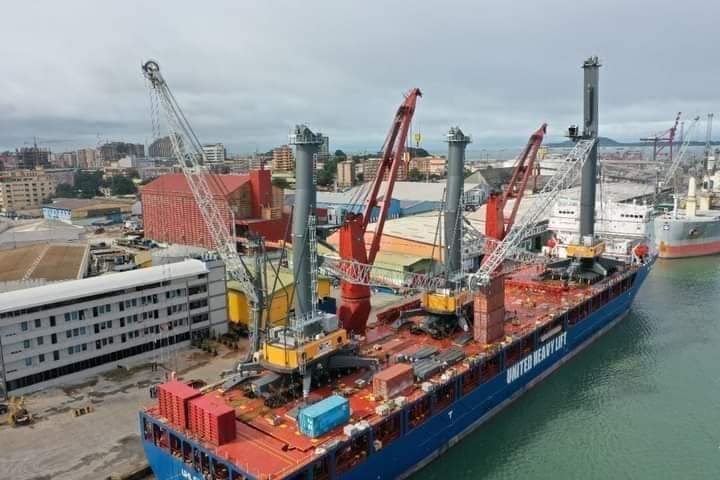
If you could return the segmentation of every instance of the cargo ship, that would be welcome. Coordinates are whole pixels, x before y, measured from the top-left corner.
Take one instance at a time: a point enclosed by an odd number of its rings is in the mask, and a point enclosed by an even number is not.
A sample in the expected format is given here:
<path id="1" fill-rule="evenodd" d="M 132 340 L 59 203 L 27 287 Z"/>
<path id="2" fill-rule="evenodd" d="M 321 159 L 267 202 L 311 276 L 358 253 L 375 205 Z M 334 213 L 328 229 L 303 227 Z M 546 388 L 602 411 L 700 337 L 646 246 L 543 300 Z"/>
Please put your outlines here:
<path id="1" fill-rule="evenodd" d="M 720 173 L 716 172 L 712 175 L 705 176 L 698 192 L 695 177 L 690 177 L 688 184 L 688 195 L 683 199 L 675 197 L 673 211 L 666 212 L 654 219 L 654 238 L 660 258 L 679 258 L 709 255 L 720 253 Z M 684 200 L 685 208 L 680 208 L 681 200 Z"/>
<path id="2" fill-rule="evenodd" d="M 313 248 L 312 211 L 315 204 L 314 159 L 323 138 L 300 125 L 291 141 L 296 145 L 296 189 L 293 232 L 294 313 L 285 325 L 260 327 L 256 319 L 250 357 L 220 379 L 202 387 L 176 379 L 157 386 L 158 402 L 139 411 L 139 427 L 146 456 L 157 480 L 338 479 L 403 479 L 433 460 L 583 350 L 625 317 L 654 262 L 654 255 L 640 243 L 626 261 L 603 256 L 605 245 L 594 233 L 595 184 L 597 161 L 597 88 L 599 61 L 593 56 L 584 63 L 585 116 L 582 134 L 576 126 L 568 134 L 576 143 L 563 168 L 545 186 L 539 201 L 551 201 L 564 186 L 573 185 L 572 171 L 582 172 L 579 241 L 566 247 L 567 258 L 520 261 L 521 255 L 510 256 L 546 206 L 534 203 L 514 226 L 500 233 L 493 243 L 488 240 L 477 271 L 466 272 L 465 247 L 461 244 L 463 169 L 468 138 L 456 127 L 448 135 L 448 183 L 444 213 L 444 283 L 412 281 L 419 293 L 377 313 L 375 321 L 369 323 L 363 289 L 352 290 L 366 277 L 343 278 L 343 290 L 358 294 L 335 314 L 317 309 L 313 292 L 317 263 Z M 353 232 L 363 217 L 351 217 L 340 235 L 343 252 L 343 232 Z"/>

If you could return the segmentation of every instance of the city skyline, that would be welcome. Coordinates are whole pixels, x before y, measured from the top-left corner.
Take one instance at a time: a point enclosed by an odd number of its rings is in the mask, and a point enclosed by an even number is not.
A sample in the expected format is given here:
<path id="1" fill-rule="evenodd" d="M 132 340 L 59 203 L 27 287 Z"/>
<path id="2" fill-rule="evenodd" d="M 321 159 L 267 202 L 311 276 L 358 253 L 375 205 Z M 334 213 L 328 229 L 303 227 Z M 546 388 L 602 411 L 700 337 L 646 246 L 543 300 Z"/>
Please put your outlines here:
<path id="1" fill-rule="evenodd" d="M 714 78 L 717 67 L 706 60 L 713 54 L 706 38 L 720 9 L 713 3 L 691 0 L 686 9 L 694 14 L 690 23 L 666 13 L 676 6 L 668 1 L 627 3 L 616 0 L 594 7 L 551 0 L 540 5 L 481 7 L 467 1 L 441 7 L 427 1 L 405 5 L 373 3 L 352 7 L 353 23 L 346 8 L 327 2 L 314 10 L 290 3 L 271 9 L 262 3 L 221 3 L 201 12 L 192 3 L 175 3 L 169 16 L 165 6 L 134 2 L 106 6 L 89 2 L 14 4 L 6 8 L 8 36 L 24 40 L 1 45 L 6 72 L 0 80 L 0 151 L 30 145 L 36 135 L 39 143 L 58 153 L 116 140 L 149 144 L 153 141 L 148 94 L 139 66 L 142 60 L 156 58 L 203 143 L 223 142 L 231 154 L 264 151 L 285 143 L 293 124 L 306 123 L 331 137 L 332 149 L 379 151 L 391 118 L 403 92 L 416 85 L 424 91 L 412 129 L 423 133 L 423 146 L 431 151 L 442 151 L 444 136 L 450 126 L 459 125 L 473 137 L 472 151 L 521 145 L 541 122 L 549 122 L 548 142 L 559 140 L 569 123 L 579 123 L 581 106 L 576 99 L 578 60 L 595 53 L 605 65 L 601 135 L 628 141 L 669 128 L 677 111 L 684 111 L 686 119 L 712 111 L 719 98 L 708 78 Z M 23 35 L 23 20 L 40 8 L 47 13 L 35 19 L 37 35 Z M 119 18 L 121 30 L 107 29 L 103 18 Z M 152 34 L 160 18 L 166 23 L 165 35 Z M 181 35 L 189 25 L 203 35 Z"/>

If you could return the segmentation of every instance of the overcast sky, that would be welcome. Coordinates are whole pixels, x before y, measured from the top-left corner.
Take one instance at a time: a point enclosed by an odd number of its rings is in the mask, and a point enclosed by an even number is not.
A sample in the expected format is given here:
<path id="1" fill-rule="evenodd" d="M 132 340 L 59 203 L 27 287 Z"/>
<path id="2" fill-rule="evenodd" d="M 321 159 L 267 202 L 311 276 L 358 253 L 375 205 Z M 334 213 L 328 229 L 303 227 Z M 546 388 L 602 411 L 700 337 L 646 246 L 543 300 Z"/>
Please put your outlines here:
<path id="1" fill-rule="evenodd" d="M 0 82 L 0 150 L 23 146 L 37 136 L 39 142 L 57 152 L 96 144 L 99 139 L 151 142 L 152 136 L 147 88 L 140 70 L 141 60 L 155 58 L 203 143 L 224 142 L 233 153 L 263 150 L 285 142 L 291 126 L 300 121 L 331 136 L 331 147 L 355 151 L 379 148 L 404 91 L 415 86 L 422 88 L 413 128 L 422 132 L 426 148 L 439 151 L 449 126 L 458 125 L 474 138 L 473 150 L 521 144 L 543 122 L 548 122 L 550 137 L 559 138 L 569 123 L 580 123 L 582 62 L 588 55 L 598 55 L 603 65 L 600 75 L 600 135 L 628 141 L 669 127 L 677 110 L 689 117 L 717 110 L 720 98 L 717 40 L 720 2 L 707 0 L 489 1 L 261 1 L 22 1 L 3 1 Z"/>

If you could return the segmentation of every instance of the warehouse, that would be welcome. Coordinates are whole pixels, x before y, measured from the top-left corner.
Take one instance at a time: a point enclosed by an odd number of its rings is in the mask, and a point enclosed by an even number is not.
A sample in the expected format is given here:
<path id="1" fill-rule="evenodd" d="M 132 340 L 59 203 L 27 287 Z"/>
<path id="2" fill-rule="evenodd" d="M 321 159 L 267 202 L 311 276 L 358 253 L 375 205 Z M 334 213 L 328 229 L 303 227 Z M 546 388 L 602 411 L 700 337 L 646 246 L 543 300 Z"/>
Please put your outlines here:
<path id="1" fill-rule="evenodd" d="M 263 329 L 269 313 L 271 326 L 284 323 L 287 318 L 288 313 L 292 308 L 295 285 L 291 270 L 280 268 L 277 275 L 270 267 L 267 271 L 266 283 L 267 287 L 266 309 L 261 322 Z M 243 330 L 247 330 L 250 325 L 252 314 L 245 294 L 239 282 L 228 281 L 228 318 L 231 323 Z M 321 277 L 318 281 L 318 299 L 330 298 L 332 285 L 329 279 Z"/>
<path id="2" fill-rule="evenodd" d="M 208 185 L 228 225 L 235 219 L 235 232 L 239 239 L 246 239 L 252 234 L 258 235 L 270 241 L 276 241 L 284 238 L 288 219 L 282 212 L 282 189 L 271 185 L 269 170 L 255 170 L 246 175 L 214 175 Z M 209 231 L 183 174 L 168 174 L 160 177 L 141 189 L 142 207 L 145 237 L 156 241 L 212 248 L 213 244 Z"/>
<path id="3" fill-rule="evenodd" d="M 93 199 L 67 198 L 57 198 L 53 202 L 42 206 L 43 218 L 50 220 L 57 220 L 78 225 L 90 225 L 97 221 L 111 221 L 114 223 L 118 223 L 122 221 L 123 215 L 130 215 L 133 201 L 120 201 L 101 198 Z"/>

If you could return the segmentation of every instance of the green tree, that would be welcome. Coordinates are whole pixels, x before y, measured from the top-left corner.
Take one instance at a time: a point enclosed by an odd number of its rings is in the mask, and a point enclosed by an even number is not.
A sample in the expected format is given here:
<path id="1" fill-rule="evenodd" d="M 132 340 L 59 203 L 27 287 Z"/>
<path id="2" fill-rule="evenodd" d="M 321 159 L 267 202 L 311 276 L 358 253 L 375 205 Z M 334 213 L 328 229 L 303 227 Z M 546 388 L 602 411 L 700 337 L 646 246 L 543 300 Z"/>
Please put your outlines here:
<path id="1" fill-rule="evenodd" d="M 422 181 L 426 178 L 425 177 L 417 168 L 412 168 L 408 173 L 408 180 L 410 181 L 417 182 Z"/>
<path id="2" fill-rule="evenodd" d="M 272 179 L 272 185 L 276 187 L 284 189 L 288 189 L 289 188 L 289 184 L 287 180 L 285 178 L 281 177 L 276 177 Z"/>
<path id="3" fill-rule="evenodd" d="M 317 184 L 321 186 L 332 186 L 335 177 L 332 172 L 328 171 L 328 169 L 324 168 L 322 170 L 318 171 L 317 176 Z"/>
<path id="4" fill-rule="evenodd" d="M 100 194 L 100 188 L 102 184 L 102 177 L 103 173 L 101 171 L 87 172 L 78 171 L 75 175 L 75 189 L 79 191 L 75 196 L 83 198 L 91 198 Z"/>
<path id="5" fill-rule="evenodd" d="M 113 176 L 110 180 L 108 185 L 113 195 L 128 195 L 137 193 L 137 188 L 133 181 L 129 177 L 123 176 Z"/>
<path id="6" fill-rule="evenodd" d="M 73 198 L 77 196 L 77 191 L 70 185 L 66 183 L 62 183 L 57 185 L 55 192 L 55 197 L 68 198 Z"/>
<path id="7" fill-rule="evenodd" d="M 335 151 L 334 156 L 336 158 L 342 158 L 343 160 L 347 158 L 347 156 L 343 151 L 338 149 L 338 150 Z"/>

